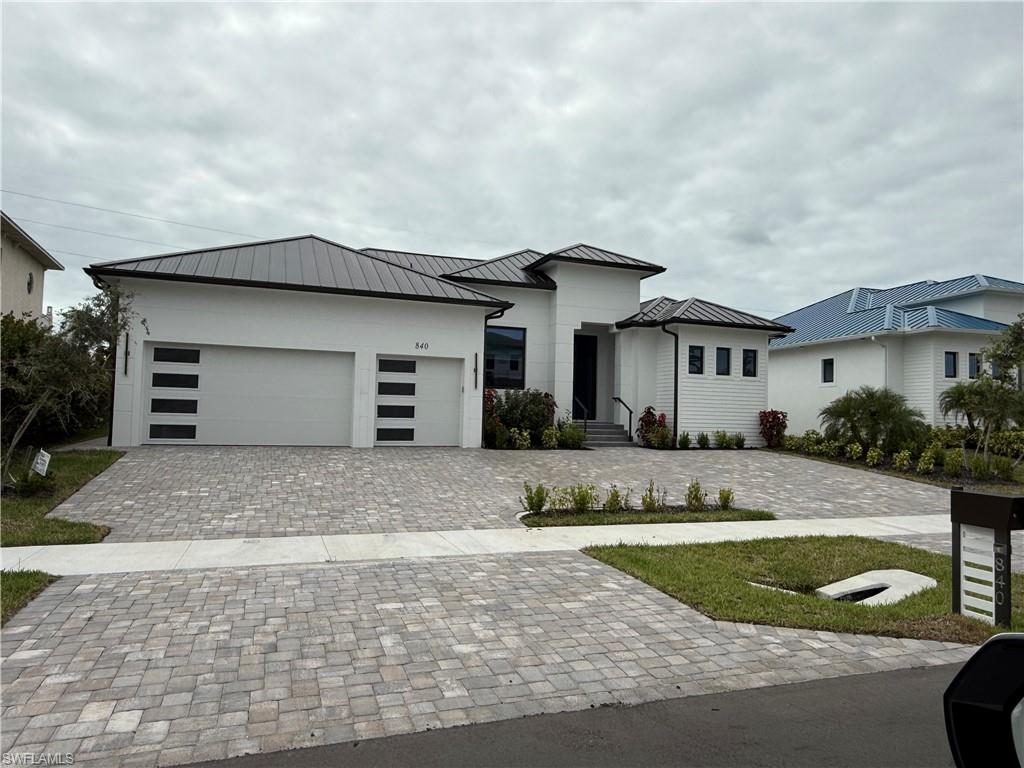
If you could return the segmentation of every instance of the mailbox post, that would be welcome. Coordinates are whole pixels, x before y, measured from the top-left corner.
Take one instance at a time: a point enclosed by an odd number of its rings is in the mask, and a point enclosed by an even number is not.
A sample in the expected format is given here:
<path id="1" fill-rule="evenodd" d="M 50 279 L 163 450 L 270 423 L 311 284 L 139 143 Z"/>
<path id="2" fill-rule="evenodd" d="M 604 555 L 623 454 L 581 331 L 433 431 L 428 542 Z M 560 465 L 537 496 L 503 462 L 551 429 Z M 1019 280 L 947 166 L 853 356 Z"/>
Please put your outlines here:
<path id="1" fill-rule="evenodd" d="M 956 487 L 951 490 L 951 514 L 953 545 L 953 611 L 993 624 L 1009 626 L 1011 618 L 1011 549 L 1010 530 L 1024 530 L 1024 497 L 969 491 Z"/>

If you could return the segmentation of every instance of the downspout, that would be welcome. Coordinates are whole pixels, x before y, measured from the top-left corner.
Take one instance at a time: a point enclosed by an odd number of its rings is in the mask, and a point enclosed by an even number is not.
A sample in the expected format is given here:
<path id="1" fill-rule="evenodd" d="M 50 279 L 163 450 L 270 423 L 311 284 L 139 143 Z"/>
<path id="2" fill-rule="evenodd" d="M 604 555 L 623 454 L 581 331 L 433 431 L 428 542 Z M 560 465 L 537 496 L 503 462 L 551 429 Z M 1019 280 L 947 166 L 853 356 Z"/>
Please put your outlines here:
<path id="1" fill-rule="evenodd" d="M 877 340 L 876 336 L 872 335 L 869 340 L 879 346 L 883 349 L 883 388 L 888 389 L 888 349 L 887 344 Z"/>
<path id="2" fill-rule="evenodd" d="M 504 314 L 512 305 L 509 305 L 490 313 L 486 314 L 484 320 L 485 320 L 483 332 L 484 334 L 484 351 L 486 348 L 486 329 L 489 320 L 502 318 Z M 479 389 L 479 366 L 480 362 L 477 358 L 478 353 L 475 353 L 474 372 L 474 390 Z M 484 447 L 484 420 L 483 405 L 484 397 L 482 399 L 480 447 Z"/>
<path id="3" fill-rule="evenodd" d="M 679 377 L 679 338 L 677 333 L 667 329 L 667 323 L 663 323 L 660 327 L 663 332 L 674 338 L 674 370 L 673 393 L 673 432 L 672 449 L 678 448 L 678 399 Z"/>

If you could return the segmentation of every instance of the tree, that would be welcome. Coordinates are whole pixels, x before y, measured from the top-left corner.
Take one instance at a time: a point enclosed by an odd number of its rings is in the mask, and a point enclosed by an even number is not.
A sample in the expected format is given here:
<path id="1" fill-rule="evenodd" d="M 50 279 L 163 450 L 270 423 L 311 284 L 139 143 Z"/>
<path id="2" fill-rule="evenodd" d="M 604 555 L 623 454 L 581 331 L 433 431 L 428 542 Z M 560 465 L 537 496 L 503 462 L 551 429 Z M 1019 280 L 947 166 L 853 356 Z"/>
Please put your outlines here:
<path id="1" fill-rule="evenodd" d="M 1004 384 L 1010 386 L 1016 386 L 1015 378 L 1018 372 L 1024 368 L 1024 313 L 1021 313 L 1016 320 L 1003 330 L 994 342 L 981 350 L 981 358 L 992 365 L 991 376 Z"/>
<path id="2" fill-rule="evenodd" d="M 856 442 L 867 448 L 879 446 L 889 453 L 897 450 L 906 443 L 919 440 L 927 429 L 921 411 L 909 406 L 904 396 L 887 388 L 864 387 L 851 391 L 833 401 L 820 412 L 820 419 L 827 439 L 843 442 Z"/>
<path id="3" fill-rule="evenodd" d="M 951 413 L 955 417 L 963 415 L 971 432 L 975 431 L 975 414 L 978 408 L 977 400 L 978 392 L 973 382 L 958 382 L 947 389 L 940 395 L 938 403 L 943 416 L 948 417 Z"/>

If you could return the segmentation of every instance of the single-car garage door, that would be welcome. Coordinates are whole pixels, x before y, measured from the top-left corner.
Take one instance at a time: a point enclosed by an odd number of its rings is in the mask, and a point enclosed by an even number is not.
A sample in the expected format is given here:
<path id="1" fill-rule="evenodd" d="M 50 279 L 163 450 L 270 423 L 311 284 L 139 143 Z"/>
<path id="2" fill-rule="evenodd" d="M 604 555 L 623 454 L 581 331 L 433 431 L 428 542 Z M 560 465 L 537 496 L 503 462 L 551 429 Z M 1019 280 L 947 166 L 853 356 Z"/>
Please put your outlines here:
<path id="1" fill-rule="evenodd" d="M 462 361 L 457 359 L 417 357 L 401 357 L 381 355 L 377 357 L 375 440 L 375 445 L 460 446 L 462 389 Z"/>
<path id="2" fill-rule="evenodd" d="M 230 445 L 351 445 L 353 381 L 353 355 L 349 353 L 204 345 L 146 343 L 143 442 Z"/>

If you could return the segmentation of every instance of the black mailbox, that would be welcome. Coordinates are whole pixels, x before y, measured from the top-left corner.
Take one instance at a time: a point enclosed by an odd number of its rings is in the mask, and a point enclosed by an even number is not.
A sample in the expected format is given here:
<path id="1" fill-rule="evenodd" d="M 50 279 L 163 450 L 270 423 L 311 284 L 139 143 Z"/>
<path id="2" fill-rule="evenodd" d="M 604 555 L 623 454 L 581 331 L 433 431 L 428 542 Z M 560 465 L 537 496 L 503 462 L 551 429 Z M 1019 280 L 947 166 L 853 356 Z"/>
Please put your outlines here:
<path id="1" fill-rule="evenodd" d="M 989 623 L 1009 626 L 1011 618 L 1010 579 L 1012 550 L 1010 536 L 1011 530 L 1024 530 L 1024 496 L 1008 496 L 999 494 L 971 491 L 956 486 L 951 492 L 951 515 L 953 542 L 953 610 Z"/>

